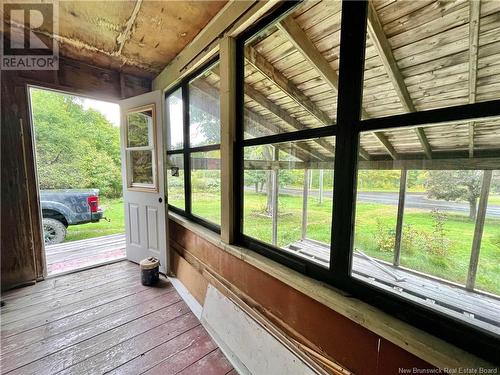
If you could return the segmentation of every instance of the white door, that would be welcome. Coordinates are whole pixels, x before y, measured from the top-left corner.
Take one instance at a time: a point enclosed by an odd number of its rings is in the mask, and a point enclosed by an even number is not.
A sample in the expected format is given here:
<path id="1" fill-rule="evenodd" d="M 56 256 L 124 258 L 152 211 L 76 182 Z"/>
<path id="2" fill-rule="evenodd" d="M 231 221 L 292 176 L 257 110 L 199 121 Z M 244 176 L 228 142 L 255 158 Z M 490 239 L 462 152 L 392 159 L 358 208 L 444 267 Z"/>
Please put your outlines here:
<path id="1" fill-rule="evenodd" d="M 142 259 L 153 256 L 160 260 L 160 272 L 165 273 L 167 268 L 166 237 L 166 213 L 164 183 L 162 123 L 162 95 L 160 91 L 156 91 L 120 101 L 121 117 L 121 140 L 122 162 L 123 188 L 126 234 L 126 251 L 128 260 L 139 263 Z"/>

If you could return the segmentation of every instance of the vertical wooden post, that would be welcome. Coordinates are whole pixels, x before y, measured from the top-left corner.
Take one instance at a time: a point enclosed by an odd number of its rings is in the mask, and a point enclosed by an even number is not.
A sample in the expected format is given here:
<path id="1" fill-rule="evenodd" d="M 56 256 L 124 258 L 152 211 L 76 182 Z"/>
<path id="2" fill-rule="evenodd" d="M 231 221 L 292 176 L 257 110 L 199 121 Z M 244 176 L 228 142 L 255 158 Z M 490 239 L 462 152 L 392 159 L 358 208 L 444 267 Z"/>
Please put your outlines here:
<path id="1" fill-rule="evenodd" d="M 476 220 L 475 227 L 468 273 L 466 285 L 466 289 L 470 290 L 474 289 L 479 258 L 482 237 L 487 208 L 488 199 L 492 176 L 492 170 L 485 170 L 483 173 L 482 185 L 481 190 L 478 210 Z"/>
<path id="2" fill-rule="evenodd" d="M 279 171 L 278 167 L 274 166 L 275 163 L 273 163 L 272 176 L 272 244 L 276 246 L 277 245 L 278 233 L 277 234 L 278 226 L 277 228 L 278 220 L 278 207 L 279 185 Z M 274 150 L 274 154 L 273 161 L 279 161 L 279 150 L 275 146 Z"/>
<path id="3" fill-rule="evenodd" d="M 406 193 L 407 181 L 407 172 L 406 168 L 402 168 L 401 171 L 400 183 L 399 192 L 398 207 L 397 216 L 396 231 L 395 238 L 394 255 L 393 262 L 394 266 L 400 266 L 401 241 L 402 237 L 403 221 L 404 209 Z"/>
<path id="4" fill-rule="evenodd" d="M 235 239 L 235 223 L 237 219 L 235 215 L 234 207 L 236 203 L 234 197 L 234 179 L 233 172 L 236 125 L 236 48 L 235 38 L 225 37 L 220 42 L 220 112 L 221 134 L 221 195 L 223 198 L 221 201 L 221 238 L 224 243 L 233 243 Z"/>
<path id="5" fill-rule="evenodd" d="M 305 168 L 304 173 L 304 177 L 303 198 L 303 202 L 302 221 L 302 225 L 301 238 L 305 240 L 307 233 L 307 228 L 308 206 L 308 197 L 309 191 L 310 177 L 310 173 L 311 171 Z"/>
<path id="6" fill-rule="evenodd" d="M 324 192 L 323 187 L 324 171 L 325 170 L 321 169 L 319 171 L 319 204 L 322 204 L 323 202 L 323 194 Z"/>

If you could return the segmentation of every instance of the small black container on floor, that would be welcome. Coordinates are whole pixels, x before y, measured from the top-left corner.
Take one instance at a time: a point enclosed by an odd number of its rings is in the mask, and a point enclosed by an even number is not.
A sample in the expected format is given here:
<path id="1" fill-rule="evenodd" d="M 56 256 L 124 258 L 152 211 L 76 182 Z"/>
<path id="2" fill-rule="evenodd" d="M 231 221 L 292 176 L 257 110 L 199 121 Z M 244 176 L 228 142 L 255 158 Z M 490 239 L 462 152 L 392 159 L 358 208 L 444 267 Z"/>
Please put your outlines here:
<path id="1" fill-rule="evenodd" d="M 160 263 L 158 259 L 154 257 L 148 257 L 150 258 L 144 259 L 140 262 L 141 276 L 141 281 L 143 285 L 147 286 L 151 286 L 157 284 L 159 280 L 159 267 Z"/>

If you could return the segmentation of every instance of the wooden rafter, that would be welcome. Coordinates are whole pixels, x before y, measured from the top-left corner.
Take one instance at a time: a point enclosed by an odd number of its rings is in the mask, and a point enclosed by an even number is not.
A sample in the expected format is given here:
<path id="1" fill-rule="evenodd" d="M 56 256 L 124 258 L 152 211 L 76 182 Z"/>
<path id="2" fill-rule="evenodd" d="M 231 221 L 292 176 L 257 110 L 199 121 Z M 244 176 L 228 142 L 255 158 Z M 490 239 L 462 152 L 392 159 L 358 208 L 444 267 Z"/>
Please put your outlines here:
<path id="1" fill-rule="evenodd" d="M 316 104 L 299 90 L 293 82 L 287 78 L 277 69 L 251 46 L 245 46 L 245 57 L 248 62 L 263 75 L 277 86 L 289 97 L 297 104 L 303 108 L 320 122 L 325 125 L 331 125 L 333 122 L 327 114 L 318 108 Z"/>
<path id="2" fill-rule="evenodd" d="M 302 124 L 302 123 L 295 118 L 291 116 L 288 112 L 270 100 L 264 95 L 250 85 L 246 83 L 244 86 L 245 94 L 264 108 L 296 130 L 303 130 L 308 128 Z M 335 150 L 334 145 L 325 139 L 314 139 L 314 143 L 315 142 L 330 153 L 334 154 Z M 218 67 L 216 67 L 211 70 L 214 74 L 219 76 L 220 73 Z"/>
<path id="3" fill-rule="evenodd" d="M 316 104 L 305 95 L 296 86 L 268 61 L 253 48 L 248 45 L 245 49 L 245 56 L 248 62 L 263 75 L 274 83 L 288 96 L 324 125 L 330 125 L 332 122 L 328 115 L 318 108 Z M 256 90 L 246 85 L 245 86 L 246 93 L 256 101 L 260 104 L 264 103 L 262 95 L 256 95 Z M 369 155 L 364 149 L 360 147 L 360 154 L 363 159 L 367 160 L 371 159 Z M 287 114 L 287 116 L 291 118 L 296 122 L 296 120 Z M 271 110 L 270 105 L 266 109 Z M 333 146 L 329 146 L 331 152 Z M 256 96 L 260 100 L 255 100 Z M 280 108 L 279 112 L 284 112 Z M 269 99 L 263 98 L 267 101 Z"/>
<path id="4" fill-rule="evenodd" d="M 368 34 L 373 44 L 377 51 L 387 74 L 402 105 L 407 112 L 415 112 L 416 110 L 394 56 L 392 50 L 392 48 L 383 29 L 382 24 L 379 19 L 375 8 L 372 2 L 369 2 L 368 22 L 367 27 Z M 415 131 L 427 158 L 432 159 L 432 149 L 423 128 L 417 127 Z"/>
<path id="5" fill-rule="evenodd" d="M 470 1 L 469 4 L 469 103 L 476 103 L 477 78 L 478 55 L 479 35 L 480 17 L 481 1 Z M 474 158 L 474 131 L 475 123 L 470 121 L 469 126 L 469 158 Z"/>
<path id="6" fill-rule="evenodd" d="M 330 64 L 293 18 L 292 16 L 289 16 L 278 23 L 277 27 L 290 41 L 295 47 L 317 71 L 326 83 L 336 92 L 338 92 L 338 76 L 337 74 Z M 373 133 L 387 151 L 391 157 L 396 158 L 397 154 L 394 148 L 384 134 L 378 132 Z M 364 108 L 362 108 L 362 115 L 365 119 L 370 117 Z M 360 153 L 364 158 L 369 157 L 368 153 L 361 151 L 364 153 Z"/>

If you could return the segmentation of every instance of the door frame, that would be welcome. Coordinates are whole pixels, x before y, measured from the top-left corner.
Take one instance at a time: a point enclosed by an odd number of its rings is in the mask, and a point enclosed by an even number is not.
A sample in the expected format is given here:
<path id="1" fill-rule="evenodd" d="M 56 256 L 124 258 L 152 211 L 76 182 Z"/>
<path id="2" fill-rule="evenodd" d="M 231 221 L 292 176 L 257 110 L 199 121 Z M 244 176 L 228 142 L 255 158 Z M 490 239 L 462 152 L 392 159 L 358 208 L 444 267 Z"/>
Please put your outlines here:
<path id="1" fill-rule="evenodd" d="M 34 247 L 34 258 L 40 257 L 39 260 L 42 266 L 42 272 L 37 272 L 37 281 L 67 274 L 81 271 L 108 264 L 114 263 L 116 261 L 108 261 L 94 265 L 82 267 L 74 270 L 65 271 L 54 275 L 48 275 L 48 270 L 43 230 L 43 215 L 41 205 L 40 189 L 39 182 L 36 151 L 35 128 L 33 118 L 33 112 L 31 96 L 31 89 L 50 91 L 60 94 L 74 96 L 87 99 L 104 101 L 115 104 L 119 104 L 119 100 L 106 97 L 94 96 L 83 93 L 53 87 L 53 85 L 47 84 L 47 85 L 36 83 L 24 82 L 27 105 L 28 117 L 29 122 L 30 138 L 32 157 L 31 161 L 26 160 L 28 156 L 26 150 L 23 150 L 23 159 L 26 170 L 30 161 L 33 166 L 35 187 L 36 191 L 36 209 L 38 213 L 38 233 L 32 229 L 32 237 L 36 236 L 40 238 L 40 245 L 41 243 L 40 254 Z M 30 200 L 28 197 L 28 204 L 32 204 Z M 122 157 L 120 153 L 120 161 Z M 121 133 L 120 138 L 121 141 Z"/>

